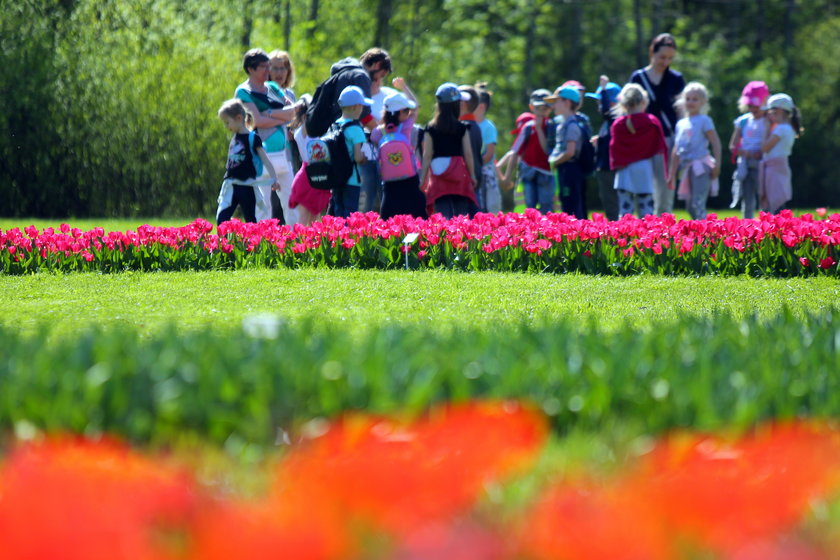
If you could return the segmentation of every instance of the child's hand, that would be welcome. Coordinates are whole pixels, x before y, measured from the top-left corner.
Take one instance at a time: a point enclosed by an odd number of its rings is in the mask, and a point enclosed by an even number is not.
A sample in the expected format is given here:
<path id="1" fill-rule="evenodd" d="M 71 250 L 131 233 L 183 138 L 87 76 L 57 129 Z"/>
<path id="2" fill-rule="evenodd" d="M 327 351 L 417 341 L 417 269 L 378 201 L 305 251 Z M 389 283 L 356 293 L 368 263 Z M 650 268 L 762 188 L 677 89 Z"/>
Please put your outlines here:
<path id="1" fill-rule="evenodd" d="M 404 78 L 400 77 L 397 77 L 393 78 L 392 83 L 394 87 L 400 90 L 404 90 L 405 88 L 405 82 Z"/>
<path id="2" fill-rule="evenodd" d="M 607 75 L 601 75 L 599 79 L 599 83 L 602 88 L 606 86 L 609 81 L 609 79 Z"/>
<path id="3" fill-rule="evenodd" d="M 714 180 L 718 178 L 721 170 L 719 165 L 718 165 L 711 169 L 711 179 Z"/>
<path id="4" fill-rule="evenodd" d="M 275 179 L 271 186 L 271 190 L 274 191 L 279 191 L 281 190 L 281 186 L 277 180 Z"/>

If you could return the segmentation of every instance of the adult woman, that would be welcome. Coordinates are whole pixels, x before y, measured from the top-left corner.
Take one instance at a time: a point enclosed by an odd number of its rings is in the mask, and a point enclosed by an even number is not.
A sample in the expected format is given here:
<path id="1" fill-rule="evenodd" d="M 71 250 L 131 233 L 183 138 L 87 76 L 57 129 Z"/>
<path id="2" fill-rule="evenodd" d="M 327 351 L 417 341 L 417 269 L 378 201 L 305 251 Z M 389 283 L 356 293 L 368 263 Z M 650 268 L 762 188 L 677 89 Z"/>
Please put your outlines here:
<path id="1" fill-rule="evenodd" d="M 276 172 L 277 180 L 281 187 L 279 194 L 284 216 L 287 224 L 295 224 L 295 212 L 288 205 L 293 175 L 286 153 L 286 132 L 282 127 L 294 118 L 299 105 L 291 102 L 276 83 L 269 81 L 269 56 L 261 49 L 253 49 L 244 54 L 243 67 L 249 78 L 236 88 L 234 97 L 240 99 L 254 118 L 254 125 L 263 143 L 264 148 Z M 264 204 L 258 205 L 257 220 L 267 219 L 271 217 L 271 188 L 260 188 Z"/>
<path id="2" fill-rule="evenodd" d="M 671 69 L 670 65 L 677 51 L 676 41 L 673 36 L 667 33 L 663 33 L 656 36 L 651 43 L 649 49 L 650 63 L 645 67 L 637 70 L 630 76 L 630 82 L 640 85 L 648 94 L 649 102 L 646 112 L 655 115 L 661 122 L 669 153 L 673 147 L 675 126 L 678 118 L 673 104 L 686 85 L 682 74 Z M 673 211 L 674 191 L 668 188 L 663 160 L 655 157 L 654 176 L 654 213 L 660 214 Z"/>
<path id="3" fill-rule="evenodd" d="M 292 102 L 298 101 L 292 88 L 295 84 L 295 69 L 288 52 L 281 50 L 275 50 L 269 53 L 269 80 L 279 86 L 286 98 Z M 293 177 L 301 167 L 301 157 L 298 151 L 298 147 L 288 126 L 282 126 L 287 142 L 287 156 L 291 165 Z M 278 217 L 283 216 L 282 203 L 276 192 L 272 198 L 272 217 Z"/>

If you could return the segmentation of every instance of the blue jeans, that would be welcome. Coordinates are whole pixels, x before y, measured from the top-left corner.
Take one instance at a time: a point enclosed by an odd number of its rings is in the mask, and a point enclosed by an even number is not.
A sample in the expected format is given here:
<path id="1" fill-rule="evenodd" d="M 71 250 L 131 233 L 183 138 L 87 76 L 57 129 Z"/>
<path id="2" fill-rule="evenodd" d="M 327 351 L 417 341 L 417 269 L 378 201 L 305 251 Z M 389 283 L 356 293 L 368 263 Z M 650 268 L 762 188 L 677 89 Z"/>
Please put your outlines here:
<path id="1" fill-rule="evenodd" d="M 555 183 L 554 178 L 551 174 L 547 174 L 525 164 L 520 165 L 520 179 L 523 184 L 526 204 L 527 208 L 535 208 L 539 207 L 540 212 L 544 214 L 553 211 L 554 187 Z"/>
<path id="2" fill-rule="evenodd" d="M 351 214 L 358 211 L 360 194 L 360 187 L 353 185 L 347 185 L 343 187 L 333 189 L 329 204 L 328 214 L 333 216 L 346 218 Z"/>
<path id="3" fill-rule="evenodd" d="M 378 161 L 367 161 L 357 166 L 360 173 L 361 181 L 360 199 L 363 192 L 364 198 L 362 212 L 379 211 L 382 188 L 382 185 Z"/>

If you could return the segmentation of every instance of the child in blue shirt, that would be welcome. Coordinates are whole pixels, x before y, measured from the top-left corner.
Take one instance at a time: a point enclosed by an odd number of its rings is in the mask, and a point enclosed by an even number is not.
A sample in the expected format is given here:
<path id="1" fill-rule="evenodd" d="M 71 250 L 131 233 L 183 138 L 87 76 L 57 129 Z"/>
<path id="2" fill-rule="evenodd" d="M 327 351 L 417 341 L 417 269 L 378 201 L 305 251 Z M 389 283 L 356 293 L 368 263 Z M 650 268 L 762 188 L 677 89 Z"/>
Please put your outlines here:
<path id="1" fill-rule="evenodd" d="M 344 135 L 351 161 L 355 164 L 363 163 L 366 159 L 362 151 L 362 147 L 366 140 L 364 132 L 358 121 L 365 107 L 369 107 L 373 104 L 373 100 L 365 97 L 360 87 L 356 86 L 346 86 L 339 95 L 338 103 L 342 111 L 341 117 L 335 121 L 338 126 L 350 123 L 344 130 Z M 328 213 L 333 216 L 346 217 L 353 213 L 358 211 L 360 195 L 361 179 L 358 169 L 354 164 L 354 170 L 344 187 L 333 188 Z"/>

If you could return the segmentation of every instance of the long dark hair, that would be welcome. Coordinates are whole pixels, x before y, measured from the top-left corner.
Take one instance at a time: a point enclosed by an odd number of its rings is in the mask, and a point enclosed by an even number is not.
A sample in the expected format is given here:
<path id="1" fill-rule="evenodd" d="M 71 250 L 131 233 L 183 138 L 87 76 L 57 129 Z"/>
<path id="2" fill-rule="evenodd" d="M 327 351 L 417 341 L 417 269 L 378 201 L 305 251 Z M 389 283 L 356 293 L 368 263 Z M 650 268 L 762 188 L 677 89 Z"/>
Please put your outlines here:
<path id="1" fill-rule="evenodd" d="M 383 121 L 384 127 L 386 131 L 390 131 L 394 130 L 400 126 L 400 118 L 401 110 L 399 110 L 394 112 L 384 111 Z"/>
<path id="2" fill-rule="evenodd" d="M 437 101 L 434 114 L 432 119 L 427 126 L 434 128 L 438 131 L 444 134 L 456 134 L 458 130 L 460 110 L 460 100 L 456 101 L 450 102 Z"/>

